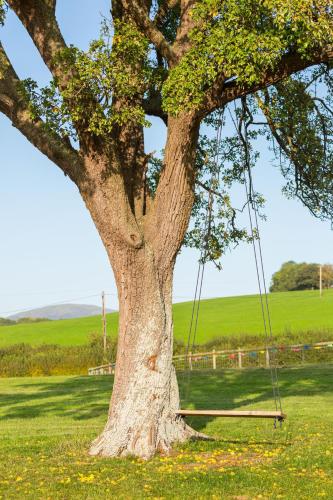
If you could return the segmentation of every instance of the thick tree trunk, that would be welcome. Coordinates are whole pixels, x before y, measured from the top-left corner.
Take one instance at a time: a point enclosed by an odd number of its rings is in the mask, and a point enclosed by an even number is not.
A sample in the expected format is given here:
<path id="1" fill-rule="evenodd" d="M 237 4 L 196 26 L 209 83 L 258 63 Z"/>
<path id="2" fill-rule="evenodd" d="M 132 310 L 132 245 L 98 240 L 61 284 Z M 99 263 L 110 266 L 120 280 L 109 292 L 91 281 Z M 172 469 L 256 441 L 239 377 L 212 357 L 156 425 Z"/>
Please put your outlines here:
<path id="1" fill-rule="evenodd" d="M 140 203 L 144 186 L 140 176 L 133 181 L 131 171 L 144 173 L 143 147 L 131 146 L 135 137 L 142 146 L 143 136 L 139 134 L 121 134 L 114 144 L 120 151 L 109 158 L 101 153 L 92 154 L 85 160 L 87 179 L 81 186 L 82 195 L 98 229 L 110 259 L 117 284 L 120 309 L 116 371 L 108 419 L 103 432 L 93 443 L 90 450 L 91 455 L 116 456 L 133 455 L 148 459 L 157 452 L 169 452 L 173 443 L 184 441 L 199 434 L 185 424 L 184 420 L 176 414 L 179 404 L 178 384 L 172 363 L 173 345 L 172 300 L 172 283 L 174 263 L 188 224 L 193 202 L 194 164 L 199 123 L 190 115 L 185 115 L 179 118 L 170 118 L 164 164 L 157 192 L 147 212 L 145 203 Z"/>
<path id="2" fill-rule="evenodd" d="M 183 441 L 198 434 L 174 413 L 179 407 L 178 387 L 174 368 L 172 364 L 172 305 L 171 294 L 173 265 L 169 270 L 169 275 L 161 281 L 152 250 L 147 243 L 141 250 L 130 249 L 120 254 L 116 267 L 116 278 L 118 286 L 120 309 L 119 338 L 114 385 L 107 423 L 103 432 L 93 443 L 90 450 L 91 455 L 116 456 L 133 455 L 148 459 L 157 452 L 168 452 L 173 443 Z"/>

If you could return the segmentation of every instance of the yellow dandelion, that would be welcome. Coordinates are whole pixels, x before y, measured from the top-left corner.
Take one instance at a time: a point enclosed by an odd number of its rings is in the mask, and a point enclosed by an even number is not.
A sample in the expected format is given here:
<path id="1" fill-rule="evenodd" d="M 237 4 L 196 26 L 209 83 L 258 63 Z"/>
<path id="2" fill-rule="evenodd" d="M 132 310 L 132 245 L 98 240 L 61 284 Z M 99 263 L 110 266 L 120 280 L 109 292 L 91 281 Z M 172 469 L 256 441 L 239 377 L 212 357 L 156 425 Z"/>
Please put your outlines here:
<path id="1" fill-rule="evenodd" d="M 94 474 L 90 473 L 92 474 L 85 476 L 83 474 L 79 474 L 79 476 L 78 480 L 83 483 L 91 483 L 93 482 L 95 478 Z"/>
<path id="2" fill-rule="evenodd" d="M 66 477 L 60 480 L 61 485 L 62 484 L 67 484 L 71 482 L 71 478 L 70 477 Z"/>

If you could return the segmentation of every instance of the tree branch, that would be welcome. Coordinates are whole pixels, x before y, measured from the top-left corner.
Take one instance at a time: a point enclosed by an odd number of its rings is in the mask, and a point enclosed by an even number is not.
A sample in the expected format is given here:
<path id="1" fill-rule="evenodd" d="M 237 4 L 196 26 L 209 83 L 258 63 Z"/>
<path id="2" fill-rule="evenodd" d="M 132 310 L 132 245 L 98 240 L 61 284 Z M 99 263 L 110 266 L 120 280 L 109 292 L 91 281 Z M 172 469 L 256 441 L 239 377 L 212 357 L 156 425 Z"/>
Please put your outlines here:
<path id="1" fill-rule="evenodd" d="M 191 14 L 191 10 L 195 3 L 195 0 L 181 0 L 180 3 L 181 7 L 180 24 L 178 29 L 176 39 L 173 48 L 179 58 L 180 58 L 189 50 L 191 46 L 190 37 L 189 38 L 190 33 L 195 26 L 195 23 Z"/>
<path id="2" fill-rule="evenodd" d="M 8 4 L 16 14 L 28 32 L 40 54 L 44 62 L 57 82 L 60 91 L 65 90 L 69 82 L 75 76 L 73 69 L 71 74 L 56 56 L 67 47 L 62 35 L 55 16 L 55 12 L 56 0 L 8 0 Z M 90 132 L 87 132 L 87 122 L 86 117 L 82 117 L 73 122 L 80 140 L 80 144 L 88 149 L 92 140 L 96 140 Z M 85 97 L 85 109 L 92 113 L 97 104 L 93 95 Z M 70 110 L 75 109 L 75 105 L 69 97 L 66 102 Z"/>
<path id="3" fill-rule="evenodd" d="M 11 64 L 0 42 L 0 111 L 6 115 L 17 129 L 36 147 L 52 161 L 61 168 L 75 183 L 82 172 L 82 166 L 80 157 L 78 153 L 70 144 L 69 140 L 64 139 L 57 135 L 46 130 L 44 122 L 40 119 L 32 120 L 29 105 L 24 96 L 20 91 L 20 81 Z"/>
<path id="4" fill-rule="evenodd" d="M 124 6 L 139 27 L 149 39 L 152 43 L 168 62 L 170 66 L 174 65 L 177 61 L 177 57 L 172 48 L 154 22 L 150 20 L 148 12 L 144 4 L 139 1 L 141 0 L 123 0 Z"/>
<path id="5" fill-rule="evenodd" d="M 154 23 L 158 26 L 162 23 L 167 14 L 169 10 L 171 10 L 177 6 L 180 2 L 180 0 L 165 0 L 165 1 L 161 3 L 157 12 L 154 19 Z"/>
<path id="6" fill-rule="evenodd" d="M 8 4 L 18 17 L 28 32 L 46 65 L 54 77 L 58 79 L 60 86 L 65 86 L 67 77 L 60 64 L 56 60 L 55 56 L 62 50 L 66 48 L 66 44 L 59 28 L 55 15 L 55 9 L 56 1 L 52 0 L 8 0 Z"/>
<path id="7" fill-rule="evenodd" d="M 205 116 L 215 110 L 236 99 L 272 85 L 284 79 L 292 74 L 303 70 L 309 67 L 322 63 L 327 63 L 333 60 L 333 47 L 330 45 L 323 49 L 314 53 L 306 59 L 301 58 L 299 54 L 287 54 L 283 56 L 280 62 L 274 70 L 267 71 L 262 77 L 260 81 L 254 84 L 240 84 L 237 80 L 237 78 L 226 80 L 225 75 L 221 74 L 212 86 L 207 92 L 204 101 L 201 106 L 201 114 Z"/>
<path id="8" fill-rule="evenodd" d="M 224 196 L 220 193 L 214 189 L 213 189 L 200 181 L 197 179 L 196 178 L 195 184 L 196 184 L 209 193 L 211 193 L 217 196 L 218 197 L 223 198 Z"/>
<path id="9" fill-rule="evenodd" d="M 159 92 L 152 92 L 151 95 L 143 100 L 143 108 L 146 114 L 150 116 L 155 116 L 161 118 L 165 124 L 166 126 L 168 119 L 167 114 L 163 111 L 162 106 L 162 100 L 161 96 Z"/>

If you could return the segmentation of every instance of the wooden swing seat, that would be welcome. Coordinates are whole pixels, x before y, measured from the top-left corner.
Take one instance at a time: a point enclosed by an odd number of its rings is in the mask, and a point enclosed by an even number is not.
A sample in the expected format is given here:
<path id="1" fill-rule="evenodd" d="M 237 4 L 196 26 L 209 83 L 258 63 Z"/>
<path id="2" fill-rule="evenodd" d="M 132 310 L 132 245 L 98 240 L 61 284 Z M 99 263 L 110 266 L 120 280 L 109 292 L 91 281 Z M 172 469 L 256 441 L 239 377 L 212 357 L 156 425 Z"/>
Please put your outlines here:
<path id="1" fill-rule="evenodd" d="M 243 410 L 245 411 L 237 410 L 177 410 L 176 414 L 184 417 L 189 416 L 196 416 L 219 417 L 233 417 L 266 418 L 271 418 L 279 420 L 277 421 L 282 421 L 286 418 L 286 414 L 280 411 L 249 410 Z"/>

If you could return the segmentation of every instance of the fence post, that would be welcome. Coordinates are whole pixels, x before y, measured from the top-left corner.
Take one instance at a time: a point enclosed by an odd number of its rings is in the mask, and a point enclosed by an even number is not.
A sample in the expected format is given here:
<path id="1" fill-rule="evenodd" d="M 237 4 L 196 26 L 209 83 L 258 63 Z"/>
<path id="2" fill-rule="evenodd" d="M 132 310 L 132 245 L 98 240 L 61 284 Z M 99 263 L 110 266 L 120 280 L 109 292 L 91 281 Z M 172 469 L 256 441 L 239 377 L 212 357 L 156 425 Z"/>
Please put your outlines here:
<path id="1" fill-rule="evenodd" d="M 238 368 L 241 369 L 242 369 L 242 355 L 240 347 L 238 347 Z"/>
<path id="2" fill-rule="evenodd" d="M 266 348 L 266 368 L 269 368 L 270 366 L 270 359 L 269 348 Z"/>
<path id="3" fill-rule="evenodd" d="M 213 352 L 212 356 L 213 368 L 215 371 L 216 369 L 216 356 L 215 349 L 211 352 Z"/>
<path id="4" fill-rule="evenodd" d="M 305 353 L 304 344 L 302 347 L 302 363 L 306 362 L 305 361 Z"/>
<path id="5" fill-rule="evenodd" d="M 189 369 L 192 370 L 192 352 L 189 352 L 189 359 L 188 357 L 189 365 Z"/>

